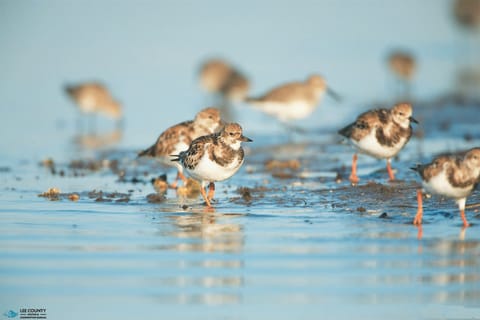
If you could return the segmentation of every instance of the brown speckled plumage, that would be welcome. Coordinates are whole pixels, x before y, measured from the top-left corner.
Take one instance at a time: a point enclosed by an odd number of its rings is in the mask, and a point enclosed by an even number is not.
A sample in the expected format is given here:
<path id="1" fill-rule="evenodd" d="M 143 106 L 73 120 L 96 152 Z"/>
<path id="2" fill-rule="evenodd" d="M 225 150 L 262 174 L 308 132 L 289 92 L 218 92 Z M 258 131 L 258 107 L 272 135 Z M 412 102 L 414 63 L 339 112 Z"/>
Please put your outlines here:
<path id="1" fill-rule="evenodd" d="M 413 169 L 419 173 L 423 181 L 428 182 L 435 176 L 436 176 L 445 170 L 448 181 L 454 188 L 465 188 L 469 187 L 475 188 L 479 182 L 480 176 L 477 172 L 480 172 L 480 148 L 475 148 L 465 152 L 452 154 L 445 154 L 438 156 L 429 163 L 424 165 L 418 165 Z"/>
<path id="2" fill-rule="evenodd" d="M 421 224 L 423 215 L 423 189 L 433 193 L 439 194 L 456 200 L 464 228 L 470 225 L 467 220 L 465 213 L 465 208 L 467 197 L 473 192 L 480 180 L 480 148 L 474 148 L 465 152 L 450 154 L 443 154 L 438 156 L 431 162 L 425 165 L 418 165 L 412 169 L 418 172 L 422 179 L 422 184 L 423 188 L 417 190 L 417 198 L 418 206 L 417 213 L 413 221 L 414 224 Z"/>
<path id="3" fill-rule="evenodd" d="M 340 130 L 339 134 L 356 141 L 360 141 L 369 134 L 370 134 L 371 130 L 375 130 L 375 135 L 379 143 L 379 144 L 390 147 L 394 146 L 402 140 L 402 138 L 406 138 L 405 144 L 409 140 L 412 134 L 412 129 L 410 125 L 406 128 L 402 126 L 393 119 L 392 114 L 395 107 L 391 109 L 377 109 L 368 111 L 362 114 L 352 123 Z"/>
<path id="4" fill-rule="evenodd" d="M 219 128 L 221 124 L 220 113 L 218 109 L 212 108 L 206 108 L 199 112 L 194 120 L 190 121 L 185 121 L 169 128 L 162 133 L 161 134 L 153 145 L 147 149 L 139 153 L 139 156 L 168 157 L 174 152 L 178 143 L 183 142 L 187 147 L 197 137 L 210 134 Z"/>
<path id="5" fill-rule="evenodd" d="M 173 154 L 175 148 L 175 144 L 181 139 L 188 145 L 192 142 L 192 136 L 194 132 L 193 121 L 185 121 L 169 128 L 162 133 L 158 138 L 155 144 L 150 147 L 139 153 L 139 156 L 147 156 L 156 157 Z"/>
<path id="6" fill-rule="evenodd" d="M 228 140 L 228 130 L 232 128 L 238 129 L 239 125 L 231 123 L 227 129 L 217 133 L 206 136 L 203 136 L 196 139 L 191 143 L 189 149 L 179 155 L 180 160 L 185 167 L 191 169 L 195 168 L 203 156 L 207 153 L 210 160 L 223 167 L 226 166 L 236 159 L 240 164 L 243 160 L 244 156 L 244 151 L 241 147 L 237 150 L 234 150 L 231 146 Z"/>
<path id="7" fill-rule="evenodd" d="M 180 163 L 191 177 L 201 182 L 201 194 L 209 208 L 215 192 L 215 182 L 226 180 L 235 174 L 240 168 L 244 160 L 244 152 L 241 146 L 241 142 L 249 142 L 253 140 L 243 136 L 241 125 L 234 123 L 228 123 L 220 132 L 198 138 L 193 141 L 188 149 L 179 153 L 172 160 Z M 206 187 L 208 182 L 209 191 L 207 196 Z"/>
<path id="8" fill-rule="evenodd" d="M 394 181 L 394 173 L 391 167 L 391 159 L 402 150 L 412 135 L 411 121 L 416 122 L 412 115 L 412 106 L 407 103 L 400 103 L 389 109 L 379 109 L 371 110 L 361 114 L 355 121 L 339 131 L 339 134 L 345 136 L 357 151 L 381 159 L 387 159 L 387 170 L 390 180 Z M 357 184 L 359 179 L 356 173 L 357 159 L 357 154 L 355 153 L 352 160 L 352 171 L 350 176 L 350 180 L 353 184 Z"/>

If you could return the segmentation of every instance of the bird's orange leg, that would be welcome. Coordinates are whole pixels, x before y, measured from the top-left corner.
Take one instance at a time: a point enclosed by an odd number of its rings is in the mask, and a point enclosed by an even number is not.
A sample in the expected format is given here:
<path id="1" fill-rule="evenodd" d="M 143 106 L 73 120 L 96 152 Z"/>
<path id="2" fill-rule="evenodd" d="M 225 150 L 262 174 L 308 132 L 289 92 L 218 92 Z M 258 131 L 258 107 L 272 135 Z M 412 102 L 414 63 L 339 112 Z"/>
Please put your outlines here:
<path id="1" fill-rule="evenodd" d="M 423 204 L 422 191 L 423 190 L 419 189 L 417 191 L 417 197 L 418 207 L 416 215 L 413 221 L 413 224 L 418 225 L 420 225 L 422 222 L 423 210 Z"/>
<path id="2" fill-rule="evenodd" d="M 394 181 L 395 180 L 394 173 L 391 167 L 391 163 L 390 159 L 387 159 L 387 171 L 389 176 L 389 180 L 392 181 Z"/>
<path id="3" fill-rule="evenodd" d="M 353 156 L 352 161 L 351 174 L 349 178 L 350 182 L 353 184 L 357 184 L 359 181 L 359 179 L 357 175 L 357 163 L 358 157 L 356 153 Z"/>
<path id="4" fill-rule="evenodd" d="M 463 222 L 464 228 L 469 227 L 470 225 L 467 220 L 465 216 L 465 210 L 463 209 L 464 210 L 460 210 L 460 214 Z"/>
<path id="5" fill-rule="evenodd" d="M 212 182 L 210 182 L 209 186 L 208 199 L 211 200 L 213 199 L 215 192 L 215 184 Z"/>
<path id="6" fill-rule="evenodd" d="M 202 197 L 203 197 L 205 201 L 207 206 L 210 207 L 211 207 L 211 204 L 208 198 L 204 187 L 202 186 L 200 189 Z"/>

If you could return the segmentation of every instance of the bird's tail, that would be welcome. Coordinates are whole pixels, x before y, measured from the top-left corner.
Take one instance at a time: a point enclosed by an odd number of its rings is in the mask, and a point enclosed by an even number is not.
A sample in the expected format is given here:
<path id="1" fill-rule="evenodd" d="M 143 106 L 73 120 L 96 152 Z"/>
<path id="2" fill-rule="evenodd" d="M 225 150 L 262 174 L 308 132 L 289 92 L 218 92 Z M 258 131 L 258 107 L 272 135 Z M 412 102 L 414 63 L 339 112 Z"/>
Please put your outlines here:
<path id="1" fill-rule="evenodd" d="M 73 94 L 75 92 L 76 88 L 76 86 L 74 85 L 69 84 L 65 84 L 63 87 L 64 91 L 69 94 Z"/>
<path id="2" fill-rule="evenodd" d="M 157 145 L 152 145 L 152 146 L 142 151 L 137 154 L 137 157 L 145 157 L 143 156 L 154 157 L 155 155 L 155 146 Z"/>
<path id="3" fill-rule="evenodd" d="M 262 98 L 252 97 L 247 97 L 243 100 L 247 103 L 255 103 L 262 102 Z"/>

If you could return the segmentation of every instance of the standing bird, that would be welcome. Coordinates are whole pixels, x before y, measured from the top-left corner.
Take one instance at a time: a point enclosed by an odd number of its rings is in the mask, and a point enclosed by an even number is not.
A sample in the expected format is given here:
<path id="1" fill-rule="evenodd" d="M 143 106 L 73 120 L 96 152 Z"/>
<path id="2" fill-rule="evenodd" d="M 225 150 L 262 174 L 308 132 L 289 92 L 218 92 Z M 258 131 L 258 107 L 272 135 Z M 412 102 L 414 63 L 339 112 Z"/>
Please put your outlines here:
<path id="1" fill-rule="evenodd" d="M 276 118 L 285 124 L 291 121 L 306 118 L 312 113 L 320 102 L 325 92 L 329 93 L 335 100 L 341 100 L 335 92 L 328 88 L 324 79 L 318 75 L 313 75 L 303 82 L 295 82 L 284 84 L 273 89 L 262 96 L 254 98 L 247 98 L 246 102 L 265 113 Z"/>
<path id="2" fill-rule="evenodd" d="M 397 100 L 404 99 L 409 99 L 411 95 L 411 90 L 412 80 L 416 70 L 416 64 L 415 57 L 410 53 L 406 51 L 402 50 L 395 50 L 390 53 L 387 59 L 388 65 L 392 73 L 395 77 L 395 92 Z"/>
<path id="3" fill-rule="evenodd" d="M 412 169 L 418 172 L 422 180 L 423 187 L 426 191 L 452 198 L 456 200 L 459 208 L 464 227 L 468 227 L 469 224 L 465 216 L 465 206 L 467 197 L 472 193 L 476 186 L 480 181 L 480 148 L 474 148 L 465 153 L 462 157 L 454 154 L 437 156 L 431 163 L 424 165 L 418 165 Z M 422 189 L 418 189 L 417 193 L 418 209 L 415 217 L 413 223 L 418 225 L 422 223 L 423 208 Z"/>
<path id="4" fill-rule="evenodd" d="M 213 199 L 215 191 L 215 186 L 214 182 L 226 180 L 235 174 L 244 162 L 244 151 L 240 144 L 243 142 L 251 142 L 252 140 L 244 136 L 240 125 L 236 123 L 228 123 L 220 132 L 205 136 L 200 137 L 194 140 L 186 151 L 181 152 L 172 160 L 181 164 L 182 166 L 191 177 L 201 182 L 201 193 L 208 207 L 211 207 L 211 200 Z M 209 188 L 208 195 L 206 191 L 207 183 Z"/>
<path id="5" fill-rule="evenodd" d="M 387 163 L 387 170 L 389 175 L 390 181 L 394 181 L 394 174 L 391 165 L 391 160 L 406 144 L 409 140 L 412 134 L 411 122 L 419 123 L 412 117 L 412 106 L 407 103 L 401 103 L 396 105 L 391 109 L 377 109 L 368 111 L 360 115 L 355 121 L 339 131 L 339 134 L 347 138 L 357 151 L 379 159 L 386 159 Z M 351 173 L 349 179 L 354 184 L 358 183 L 359 179 L 356 173 L 358 155 L 354 152 Z"/>
<path id="6" fill-rule="evenodd" d="M 177 175 L 175 180 L 171 187 L 176 189 L 179 178 L 185 183 L 187 180 L 183 174 L 183 167 L 177 162 L 172 162 L 171 154 L 177 154 L 188 149 L 191 142 L 198 137 L 214 133 L 219 130 L 223 124 L 221 119 L 219 110 L 215 108 L 206 108 L 197 113 L 193 121 L 186 121 L 173 126 L 161 133 L 156 142 L 151 146 L 138 154 L 139 157 L 148 156 L 157 158 L 163 164 L 169 166 L 175 166 L 177 169 Z"/>
<path id="7" fill-rule="evenodd" d="M 65 85 L 65 91 L 69 96 L 78 106 L 81 112 L 89 114 L 99 113 L 111 118 L 118 120 L 122 117 L 122 108 L 119 102 L 113 98 L 106 87 L 100 83 L 93 82 L 76 85 Z"/>
<path id="8" fill-rule="evenodd" d="M 412 79 L 416 69 L 416 64 L 414 56 L 408 52 L 404 51 L 397 50 L 392 52 L 388 57 L 388 64 L 391 71 L 400 79 L 407 82 Z"/>
<path id="9" fill-rule="evenodd" d="M 227 101 L 235 102 L 244 100 L 249 90 L 250 85 L 248 80 L 244 74 L 236 68 L 223 60 L 217 59 L 212 59 L 205 62 L 201 67 L 199 75 L 200 84 L 203 89 L 208 92 L 218 94 Z"/>

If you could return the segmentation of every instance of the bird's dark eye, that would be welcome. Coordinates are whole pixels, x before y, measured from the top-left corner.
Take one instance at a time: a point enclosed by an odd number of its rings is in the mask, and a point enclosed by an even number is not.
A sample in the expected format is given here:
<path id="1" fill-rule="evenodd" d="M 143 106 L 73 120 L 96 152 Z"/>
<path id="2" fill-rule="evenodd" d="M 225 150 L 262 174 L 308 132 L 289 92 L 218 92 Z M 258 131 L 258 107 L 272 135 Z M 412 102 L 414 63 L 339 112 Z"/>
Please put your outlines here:
<path id="1" fill-rule="evenodd" d="M 356 126 L 357 128 L 361 129 L 365 129 L 368 127 L 363 123 L 357 123 Z"/>
<path id="2" fill-rule="evenodd" d="M 229 133 L 230 136 L 234 136 L 234 133 L 232 132 Z"/>

